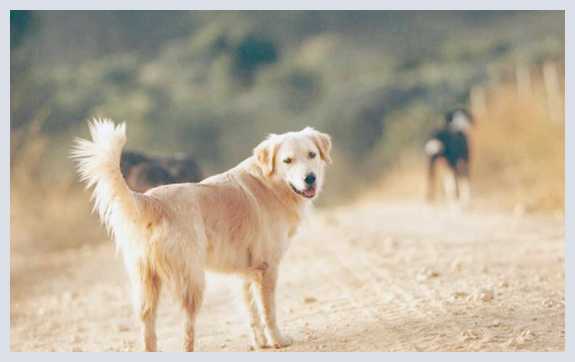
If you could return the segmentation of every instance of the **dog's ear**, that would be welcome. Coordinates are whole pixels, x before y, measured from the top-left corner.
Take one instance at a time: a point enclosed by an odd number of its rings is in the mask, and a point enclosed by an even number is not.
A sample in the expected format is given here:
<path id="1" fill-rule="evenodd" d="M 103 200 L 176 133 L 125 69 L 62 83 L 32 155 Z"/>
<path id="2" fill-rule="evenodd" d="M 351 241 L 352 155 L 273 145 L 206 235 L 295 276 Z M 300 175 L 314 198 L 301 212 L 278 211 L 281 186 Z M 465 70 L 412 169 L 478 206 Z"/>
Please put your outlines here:
<path id="1" fill-rule="evenodd" d="M 262 142 L 257 146 L 253 149 L 253 154 L 263 172 L 265 176 L 270 176 L 274 173 L 275 169 L 275 157 L 277 150 L 279 146 L 279 142 L 276 134 L 270 134 L 267 139 Z"/>
<path id="2" fill-rule="evenodd" d="M 303 132 L 308 134 L 312 139 L 318 149 L 319 149 L 321 158 L 327 163 L 330 164 L 332 163 L 331 154 L 331 149 L 332 145 L 331 138 L 329 135 L 318 131 L 310 127 L 306 127 Z"/>

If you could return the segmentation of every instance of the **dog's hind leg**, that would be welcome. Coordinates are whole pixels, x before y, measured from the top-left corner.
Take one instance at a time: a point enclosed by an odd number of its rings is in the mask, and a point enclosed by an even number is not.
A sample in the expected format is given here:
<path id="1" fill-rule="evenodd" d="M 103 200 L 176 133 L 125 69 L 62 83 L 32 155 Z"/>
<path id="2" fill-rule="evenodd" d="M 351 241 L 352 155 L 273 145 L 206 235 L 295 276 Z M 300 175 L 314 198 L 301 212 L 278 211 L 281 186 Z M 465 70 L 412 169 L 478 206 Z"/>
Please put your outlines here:
<path id="1" fill-rule="evenodd" d="M 436 183 L 435 185 L 436 175 L 436 166 L 437 156 L 430 156 L 428 162 L 427 179 L 427 183 L 426 185 L 427 189 L 426 198 L 429 203 L 435 202 Z"/>
<path id="2" fill-rule="evenodd" d="M 203 272 L 198 272 L 193 275 L 191 280 L 184 286 L 180 296 L 182 307 L 186 316 L 185 325 L 184 348 L 185 352 L 190 352 L 194 351 L 195 335 L 195 326 L 196 318 L 202 303 L 205 281 Z"/>
<path id="3" fill-rule="evenodd" d="M 459 178 L 460 190 L 460 202 L 461 202 L 463 206 L 467 206 L 470 203 L 471 199 L 471 193 L 470 182 L 468 177 L 461 177 Z"/>
<path id="4" fill-rule="evenodd" d="M 456 215 L 461 212 L 460 193 L 460 181 L 456 171 L 451 168 L 445 172 L 443 179 L 443 185 L 447 203 L 447 208 L 452 215 Z"/>
<path id="5" fill-rule="evenodd" d="M 443 143 L 437 139 L 433 138 L 426 143 L 425 148 L 425 152 L 428 157 L 427 184 L 427 193 L 426 197 L 428 202 L 432 203 L 435 199 L 436 187 L 435 183 L 436 177 L 436 172 L 437 164 L 441 156 L 441 154 L 444 148 Z"/>
<path id="6" fill-rule="evenodd" d="M 471 193 L 469 171 L 469 162 L 462 160 L 457 165 L 458 176 L 459 194 L 459 201 L 463 206 L 467 206 L 471 200 Z"/>
<path id="7" fill-rule="evenodd" d="M 155 330 L 155 326 L 157 310 L 161 285 L 161 282 L 157 274 L 152 271 L 144 262 L 138 265 L 131 275 L 133 292 L 133 302 L 134 310 L 140 321 L 143 335 L 145 351 L 152 352 L 157 351 L 157 339 Z"/>
<path id="8" fill-rule="evenodd" d="M 454 177 L 450 174 L 444 174 L 442 178 L 442 185 L 444 194 L 446 199 L 450 201 L 453 199 L 455 187 L 454 181 Z"/>

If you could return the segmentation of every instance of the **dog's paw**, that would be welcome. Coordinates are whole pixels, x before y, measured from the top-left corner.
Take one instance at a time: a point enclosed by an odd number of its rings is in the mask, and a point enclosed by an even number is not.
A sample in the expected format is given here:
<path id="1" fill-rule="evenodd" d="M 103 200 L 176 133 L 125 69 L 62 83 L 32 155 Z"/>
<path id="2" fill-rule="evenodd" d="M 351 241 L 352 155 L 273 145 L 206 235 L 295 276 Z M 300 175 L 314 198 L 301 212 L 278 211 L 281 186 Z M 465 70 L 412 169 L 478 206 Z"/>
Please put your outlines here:
<path id="1" fill-rule="evenodd" d="M 255 351 L 261 349 L 268 349 L 272 348 L 277 349 L 283 348 L 289 346 L 293 343 L 293 339 L 289 337 L 285 336 L 280 336 L 274 339 L 271 343 L 265 339 L 256 340 L 248 347 L 250 351 Z"/>
<path id="2" fill-rule="evenodd" d="M 257 328 L 255 328 L 254 327 L 252 336 L 251 341 L 248 347 L 249 351 L 254 351 L 260 349 L 270 348 L 270 346 L 267 341 L 267 339 L 263 331 Z"/>
<path id="3" fill-rule="evenodd" d="M 266 342 L 262 342 L 264 343 L 253 343 L 248 346 L 248 351 L 256 351 L 264 349 L 268 349 L 272 348 L 272 346 Z"/>
<path id="4" fill-rule="evenodd" d="M 281 337 L 276 339 L 272 345 L 273 348 L 278 349 L 283 348 L 289 346 L 293 344 L 293 339 L 288 336 L 281 336 Z"/>

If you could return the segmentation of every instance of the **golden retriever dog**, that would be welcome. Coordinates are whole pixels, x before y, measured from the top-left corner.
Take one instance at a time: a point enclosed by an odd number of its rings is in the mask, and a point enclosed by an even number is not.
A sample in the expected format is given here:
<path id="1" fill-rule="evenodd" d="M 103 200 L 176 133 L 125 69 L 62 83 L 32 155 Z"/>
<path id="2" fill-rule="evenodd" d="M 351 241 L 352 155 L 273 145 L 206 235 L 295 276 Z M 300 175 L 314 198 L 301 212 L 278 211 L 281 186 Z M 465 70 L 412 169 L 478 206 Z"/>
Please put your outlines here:
<path id="1" fill-rule="evenodd" d="M 313 200 L 323 188 L 325 164 L 330 163 L 331 140 L 328 135 L 310 128 L 278 135 L 273 134 L 256 146 L 251 156 L 226 172 L 212 176 L 198 183 L 171 184 L 153 188 L 144 193 L 133 192 L 125 182 L 120 169 L 120 157 L 126 141 L 125 124 L 115 125 L 111 120 L 92 120 L 89 126 L 92 140 L 78 139 L 70 156 L 77 160 L 79 175 L 93 190 L 94 208 L 113 237 L 121 254 L 131 282 L 134 309 L 141 322 L 145 351 L 157 350 L 155 323 L 160 290 L 163 286 L 169 289 L 181 305 L 186 316 L 184 346 L 185 351 L 194 351 L 194 324 L 201 304 L 205 281 L 204 271 L 212 271 L 237 274 L 243 278 L 242 294 L 252 332 L 252 347 L 267 347 L 280 348 L 292 342 L 280 333 L 276 321 L 275 291 L 280 261 Z"/>

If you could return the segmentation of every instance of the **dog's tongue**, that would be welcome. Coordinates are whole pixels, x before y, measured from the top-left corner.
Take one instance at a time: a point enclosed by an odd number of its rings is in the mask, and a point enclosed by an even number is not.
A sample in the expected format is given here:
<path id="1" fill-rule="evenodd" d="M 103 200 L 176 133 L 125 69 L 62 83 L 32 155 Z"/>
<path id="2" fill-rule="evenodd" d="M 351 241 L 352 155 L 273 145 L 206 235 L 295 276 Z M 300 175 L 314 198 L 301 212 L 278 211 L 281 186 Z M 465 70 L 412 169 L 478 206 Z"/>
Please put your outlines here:
<path id="1" fill-rule="evenodd" d="M 307 197 L 313 197 L 315 194 L 315 188 L 309 188 L 311 189 L 307 189 L 303 191 L 303 194 Z"/>

